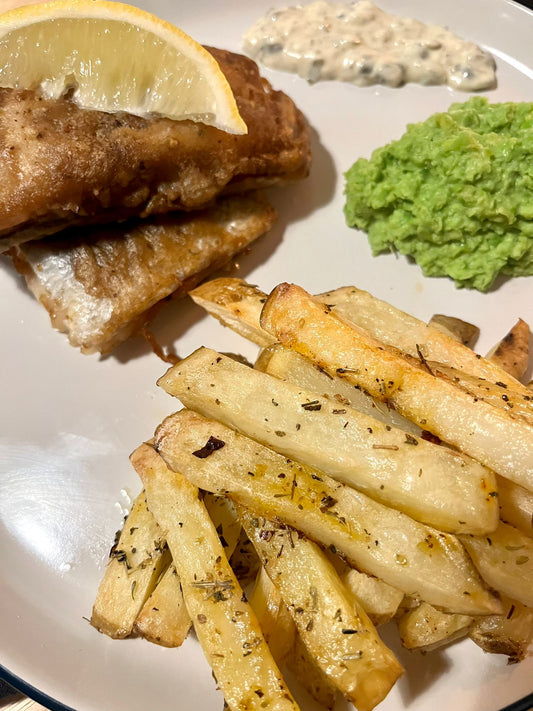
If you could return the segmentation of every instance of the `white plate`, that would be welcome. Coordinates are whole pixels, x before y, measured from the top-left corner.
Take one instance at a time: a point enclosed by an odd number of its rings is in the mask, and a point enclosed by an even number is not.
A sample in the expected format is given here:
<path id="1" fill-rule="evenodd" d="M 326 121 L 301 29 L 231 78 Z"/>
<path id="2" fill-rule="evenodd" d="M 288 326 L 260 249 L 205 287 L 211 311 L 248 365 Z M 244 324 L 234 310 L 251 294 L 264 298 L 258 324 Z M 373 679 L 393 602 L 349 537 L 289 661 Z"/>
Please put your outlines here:
<path id="1" fill-rule="evenodd" d="M 113 641 L 97 633 L 87 621 L 109 547 L 139 483 L 126 457 L 177 404 L 154 385 L 166 367 L 138 341 L 131 343 L 106 360 L 82 356 L 50 328 L 47 314 L 28 294 L 13 271 L 3 263 L 0 273 L 2 344 L 0 458 L 1 467 L 0 496 L 1 529 L 0 616 L 1 664 L 12 674 L 56 700 L 79 711 L 143 711 L 147 709 L 220 710 L 222 701 L 197 643 L 189 639 L 181 650 L 162 649 L 141 640 Z M 419 120 L 468 97 L 444 87 L 358 88 L 332 82 L 310 86 L 294 76 L 264 70 L 271 83 L 293 96 L 314 128 L 314 165 L 310 179 L 273 195 L 281 217 L 278 225 L 241 263 L 241 274 L 268 291 L 279 281 L 293 281 L 316 293 L 352 282 L 425 320 L 437 311 L 457 315 L 481 326 L 480 352 L 485 352 L 520 316 L 533 324 L 533 278 L 511 280 L 487 295 L 456 289 L 448 279 L 424 279 L 417 266 L 390 255 L 372 259 L 365 236 L 344 227 L 342 174 L 355 159 L 403 133 L 406 123 Z M 380 709 L 493 711 L 533 691 L 533 659 L 508 668 L 503 658 L 485 655 L 469 641 L 424 657 L 403 652 L 388 634 L 407 671 Z M 489 95 L 492 100 L 531 100 L 533 96 L 531 49 L 533 13 L 506 0 L 382 0 L 384 9 L 442 24 L 492 50 L 498 59 L 499 87 Z M 275 1 L 199 0 L 188 3 L 171 0 L 146 0 L 144 6 L 181 26 L 201 42 L 239 51 L 242 32 Z M 226 351 L 239 351 L 251 357 L 256 350 L 186 303 L 170 305 L 156 323 L 157 336 L 183 356 L 202 344 Z M 305 698 L 302 707 L 314 708 Z"/>

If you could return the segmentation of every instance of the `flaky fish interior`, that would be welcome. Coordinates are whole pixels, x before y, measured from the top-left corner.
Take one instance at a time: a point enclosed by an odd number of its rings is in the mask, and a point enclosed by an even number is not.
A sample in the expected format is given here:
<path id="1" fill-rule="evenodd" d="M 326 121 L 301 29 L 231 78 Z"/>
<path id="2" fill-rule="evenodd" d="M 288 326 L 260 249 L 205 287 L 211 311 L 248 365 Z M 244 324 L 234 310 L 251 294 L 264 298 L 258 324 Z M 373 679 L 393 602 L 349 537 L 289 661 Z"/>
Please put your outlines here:
<path id="1" fill-rule="evenodd" d="M 104 227 L 73 228 L 56 236 L 17 245 L 9 251 L 17 270 L 25 277 L 28 288 L 49 312 L 53 326 L 68 335 L 70 343 L 85 353 L 107 353 L 149 322 L 166 298 L 183 296 L 214 271 L 224 265 L 272 226 L 276 219 L 276 212 L 262 195 L 255 193 L 222 197 L 211 207 L 190 213 L 175 213 L 145 220 L 136 220 Z"/>

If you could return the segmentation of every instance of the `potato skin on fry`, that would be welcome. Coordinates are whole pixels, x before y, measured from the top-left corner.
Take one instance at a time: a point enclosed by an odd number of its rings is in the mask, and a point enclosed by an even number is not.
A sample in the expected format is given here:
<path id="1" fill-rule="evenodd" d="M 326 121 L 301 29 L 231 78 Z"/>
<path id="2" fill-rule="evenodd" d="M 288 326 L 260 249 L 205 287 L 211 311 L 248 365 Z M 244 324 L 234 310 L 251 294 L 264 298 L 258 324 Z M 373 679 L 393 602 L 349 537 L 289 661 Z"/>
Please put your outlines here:
<path id="1" fill-rule="evenodd" d="M 487 357 L 490 361 L 515 378 L 519 380 L 525 375 L 529 362 L 529 343 L 531 336 L 531 331 L 528 324 L 520 318 L 513 327 L 506 335 L 489 353 Z"/>
<path id="2" fill-rule="evenodd" d="M 508 664 L 513 664 L 524 660 L 528 655 L 528 651 L 533 639 L 533 608 L 525 606 L 515 600 L 502 596 L 504 611 L 502 615 L 492 615 L 476 619 L 469 630 L 469 637 L 487 653 L 504 654 L 509 657 Z"/>

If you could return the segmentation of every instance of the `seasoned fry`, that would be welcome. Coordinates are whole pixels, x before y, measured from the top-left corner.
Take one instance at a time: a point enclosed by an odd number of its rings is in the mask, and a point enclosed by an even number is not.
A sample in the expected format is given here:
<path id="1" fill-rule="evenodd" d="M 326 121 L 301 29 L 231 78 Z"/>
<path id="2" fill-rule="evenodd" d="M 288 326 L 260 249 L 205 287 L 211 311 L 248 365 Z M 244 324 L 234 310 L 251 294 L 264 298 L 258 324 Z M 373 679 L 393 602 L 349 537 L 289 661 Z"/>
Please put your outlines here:
<path id="1" fill-rule="evenodd" d="M 254 611 L 273 656 L 279 666 L 285 662 L 294 645 L 296 632 L 295 624 L 285 604 L 277 587 L 273 583 L 262 565 L 258 572 L 255 584 L 249 598 L 250 605 Z"/>
<path id="2" fill-rule="evenodd" d="M 154 518 L 147 507 L 145 492 L 143 490 L 135 500 L 118 539 L 110 554 L 110 560 L 98 590 L 91 617 L 91 624 L 102 633 L 114 638 L 123 638 L 131 635 L 136 617 L 154 588 L 162 572 L 170 564 L 170 555 L 166 546 L 164 536 Z"/>
<path id="3" fill-rule="evenodd" d="M 148 641 L 163 646 L 172 648 L 181 646 L 187 637 L 191 627 L 192 623 L 184 601 L 178 574 L 173 564 L 171 564 L 160 579 L 152 593 L 143 606 L 135 621 L 133 630 Z"/>
<path id="4" fill-rule="evenodd" d="M 376 626 L 384 624 L 394 617 L 404 597 L 402 592 L 381 580 L 375 577 L 359 571 L 345 564 L 339 574 L 342 581 L 360 602 L 363 608 L 371 620 Z"/>
<path id="5" fill-rule="evenodd" d="M 151 642 L 168 647 L 179 647 L 186 639 L 192 624 L 190 617 L 184 602 L 178 575 L 175 567 L 171 564 L 161 578 L 140 611 L 134 623 L 133 631 Z"/>
<path id="6" fill-rule="evenodd" d="M 215 419 L 297 461 L 312 466 L 386 504 L 395 507 L 418 520 L 449 532 L 488 533 L 496 528 L 498 520 L 497 499 L 487 494 L 495 489 L 495 475 L 472 459 L 382 423 L 347 406 L 339 407 L 338 403 L 245 366 L 228 357 L 206 348 L 201 348 L 171 368 L 158 382 L 167 392 L 179 398 L 185 406 L 211 419 Z"/>
<path id="7" fill-rule="evenodd" d="M 456 369 L 426 360 L 427 366 L 435 376 L 444 380 L 474 397 L 478 401 L 486 402 L 509 413 L 514 418 L 520 417 L 531 426 L 533 426 L 533 412 L 531 408 L 531 398 L 512 391 L 506 387 L 504 383 L 493 383 L 485 379 L 475 377 Z"/>
<path id="8" fill-rule="evenodd" d="M 399 618 L 398 627 L 402 644 L 408 649 L 423 651 L 431 651 L 464 637 L 468 634 L 469 629 L 475 619 L 466 615 L 451 614 L 440 611 L 427 603 L 423 602 L 421 604 L 408 611 Z"/>
<path id="9" fill-rule="evenodd" d="M 525 659 L 533 639 L 533 394 L 513 376 L 523 376 L 530 329 L 520 320 L 495 354 L 483 359 L 467 347 L 479 333 L 471 323 L 436 315 L 428 325 L 351 286 L 313 297 L 299 287 L 281 283 L 269 296 L 243 280 L 222 278 L 208 282 L 190 293 L 193 299 L 219 321 L 262 348 L 256 363 L 203 347 L 169 369 L 157 382 L 167 393 L 180 399 L 185 408 L 162 421 L 151 441 L 130 456 L 145 488 L 137 503 L 141 524 L 128 520 L 95 602 L 92 623 L 113 637 L 139 634 L 157 645 L 180 646 L 193 626 L 230 711 L 299 711 L 278 669 L 287 668 L 317 702 L 332 711 L 340 693 L 360 711 L 370 711 L 382 701 L 404 671 L 392 652 L 383 644 L 374 626 L 395 622 L 404 648 L 426 653 L 468 636 L 484 651 L 508 655 L 509 664 Z M 144 544 L 147 564 L 130 558 Z M 243 591 L 255 582 L 248 601 Z M 157 554 L 159 567 L 148 570 Z"/>
<path id="10" fill-rule="evenodd" d="M 493 589 L 497 590 L 529 607 L 533 607 L 533 539 L 511 526 L 501 522 L 496 531 L 485 537 L 464 535 L 460 537 L 481 575 L 484 579 Z"/>
<path id="11" fill-rule="evenodd" d="M 498 499 L 501 520 L 513 526 L 529 537 L 533 537 L 533 493 L 502 477 L 497 477 L 498 495 Z"/>
<path id="12" fill-rule="evenodd" d="M 132 461 L 144 484 L 149 507 L 165 533 L 181 582 L 185 603 L 194 625 L 195 631 L 230 709 L 237 711 L 270 708 L 280 711 L 294 711 L 298 708 L 283 680 L 264 639 L 258 623 L 226 558 L 223 547 L 203 502 L 199 499 L 198 489 L 179 474 L 170 470 L 150 445 L 143 445 L 132 454 Z"/>
<path id="13" fill-rule="evenodd" d="M 529 647 L 533 641 L 533 608 L 524 606 L 519 602 L 502 596 L 502 603 L 504 607 L 503 615 L 491 615 L 481 618 L 476 618 L 469 630 L 469 637 L 486 652 L 507 655 L 509 664 L 517 663 L 527 657 Z"/>
<path id="14" fill-rule="evenodd" d="M 371 337 L 389 346 L 393 346 L 405 353 L 417 358 L 420 351 L 426 360 L 438 362 L 464 371 L 478 377 L 494 382 L 503 382 L 510 389 L 523 394 L 527 394 L 523 385 L 495 363 L 481 357 L 453 338 L 366 292 L 353 287 L 346 287 L 316 296 L 317 300 L 328 305 L 339 315 L 367 333 Z"/>
<path id="15" fill-rule="evenodd" d="M 487 359 L 498 366 L 518 380 L 524 377 L 528 367 L 529 361 L 529 343 L 531 336 L 531 332 L 528 324 L 520 318 L 509 332 L 487 355 Z"/>
<path id="16" fill-rule="evenodd" d="M 278 589 L 290 612 L 302 639 L 317 663 L 341 692 L 361 711 L 370 711 L 385 697 L 403 670 L 391 651 L 383 644 L 370 620 L 355 597 L 350 595 L 324 554 L 317 545 L 291 528 L 240 508 L 239 513 L 243 526 L 254 545 L 270 577 Z"/>
<path id="17" fill-rule="evenodd" d="M 235 501 L 267 517 L 275 516 L 327 547 L 333 547 L 355 567 L 378 577 L 408 594 L 412 594 L 446 610 L 468 614 L 486 614 L 499 611 L 499 602 L 483 585 L 464 549 L 455 536 L 437 531 L 377 502 L 310 467 L 298 464 L 218 423 L 208 420 L 188 410 L 183 410 L 165 419 L 156 432 L 156 448 L 171 467 L 178 468 L 192 483 L 214 493 L 229 493 Z"/>
<path id="18" fill-rule="evenodd" d="M 249 598 L 250 603 L 257 617 L 274 658 L 279 665 L 283 664 L 287 666 L 310 695 L 319 703 L 327 708 L 332 709 L 335 704 L 337 690 L 309 653 L 296 629 L 295 624 L 278 590 L 269 577 L 262 565 L 258 572 L 255 585 Z"/>
<path id="19" fill-rule="evenodd" d="M 298 633 L 296 633 L 293 648 L 286 662 L 286 665 L 300 683 L 307 691 L 319 704 L 328 709 L 333 709 L 335 705 L 338 692 L 327 676 L 317 664 L 309 652 Z"/>
<path id="20" fill-rule="evenodd" d="M 321 304 L 296 285 L 281 284 L 274 290 L 263 308 L 261 324 L 284 344 L 311 358 L 331 374 L 342 374 L 349 383 L 364 388 L 372 395 L 387 402 L 421 426 L 502 475 L 533 491 L 533 429 L 521 419 L 481 401 L 433 375 L 422 354 L 418 365 L 409 362 L 394 349 L 385 346 L 335 315 L 328 306 Z"/>
<path id="21" fill-rule="evenodd" d="M 232 568 L 240 582 L 242 587 L 245 588 L 254 583 L 261 568 L 261 564 L 254 549 L 245 532 L 241 529 L 241 534 L 236 547 L 230 559 L 230 563 Z"/>
<path id="22" fill-rule="evenodd" d="M 264 349 L 256 361 L 254 368 L 285 381 L 290 382 L 300 387 L 324 396 L 333 398 L 341 405 L 350 405 L 359 412 L 375 418 L 387 425 L 394 426 L 419 437 L 424 435 L 423 430 L 415 424 L 385 404 L 371 397 L 362 390 L 353 386 L 337 375 L 333 376 L 322 369 L 314 362 L 293 350 L 284 347 L 280 344 L 275 344 Z"/>
<path id="23" fill-rule="evenodd" d="M 472 349 L 480 333 L 478 326 L 470 323 L 458 318 L 441 314 L 436 314 L 431 317 L 428 323 L 429 328 L 435 329 L 450 337 L 468 347 Z"/>
<path id="24" fill-rule="evenodd" d="M 529 395 L 527 387 L 505 369 L 505 363 L 482 357 L 472 351 L 469 346 L 478 333 L 476 327 L 453 317 L 434 316 L 431 323 L 427 324 L 362 290 L 350 286 L 317 295 L 317 300 L 328 305 L 336 313 L 381 342 L 394 347 L 418 359 L 420 351 L 426 360 L 438 362 L 492 382 L 502 382 L 511 390 L 523 395 Z M 265 347 L 277 340 L 260 325 L 260 315 L 266 294 L 243 280 L 222 278 L 212 280 L 192 291 L 190 296 L 201 306 L 224 324 L 260 346 Z M 442 323 L 448 324 L 448 329 L 443 329 Z M 453 324 L 452 335 L 448 332 Z"/>
<path id="25" fill-rule="evenodd" d="M 175 566 L 171 565 L 165 572 L 141 610 L 134 624 L 134 631 L 141 635 L 149 641 L 168 647 L 176 647 L 181 645 L 186 638 L 192 624 L 183 600 L 183 596 L 179 579 Z M 232 504 L 227 498 L 215 496 L 208 494 L 205 499 L 206 506 L 228 558 L 233 552 L 240 534 L 241 527 Z"/>
<path id="26" fill-rule="evenodd" d="M 256 287 L 236 278 L 220 278 L 208 281 L 188 293 L 190 297 L 200 306 L 223 324 L 254 343 L 262 347 L 267 346 L 274 342 L 273 337 L 260 327 L 259 319 L 262 307 L 267 295 Z"/>

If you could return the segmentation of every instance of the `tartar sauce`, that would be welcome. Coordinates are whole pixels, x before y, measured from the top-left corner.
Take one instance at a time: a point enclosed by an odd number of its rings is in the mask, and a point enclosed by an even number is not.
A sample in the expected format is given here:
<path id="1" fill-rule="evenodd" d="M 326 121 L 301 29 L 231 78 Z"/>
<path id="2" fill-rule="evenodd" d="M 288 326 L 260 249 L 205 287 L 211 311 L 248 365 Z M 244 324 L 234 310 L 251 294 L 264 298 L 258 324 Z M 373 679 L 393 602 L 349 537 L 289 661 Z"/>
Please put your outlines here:
<path id="1" fill-rule="evenodd" d="M 318 0 L 309 4 L 273 10 L 254 24 L 246 34 L 243 41 L 244 51 L 258 61 L 272 68 L 296 73 L 312 83 L 321 80 L 342 80 L 360 86 L 379 84 L 395 87 L 411 82 L 427 85 L 444 84 L 466 91 L 477 91 L 492 88 L 496 83 L 494 58 L 473 43 L 462 39 L 443 27 L 425 24 L 415 19 L 390 15 L 367 0 L 345 4 Z"/>

